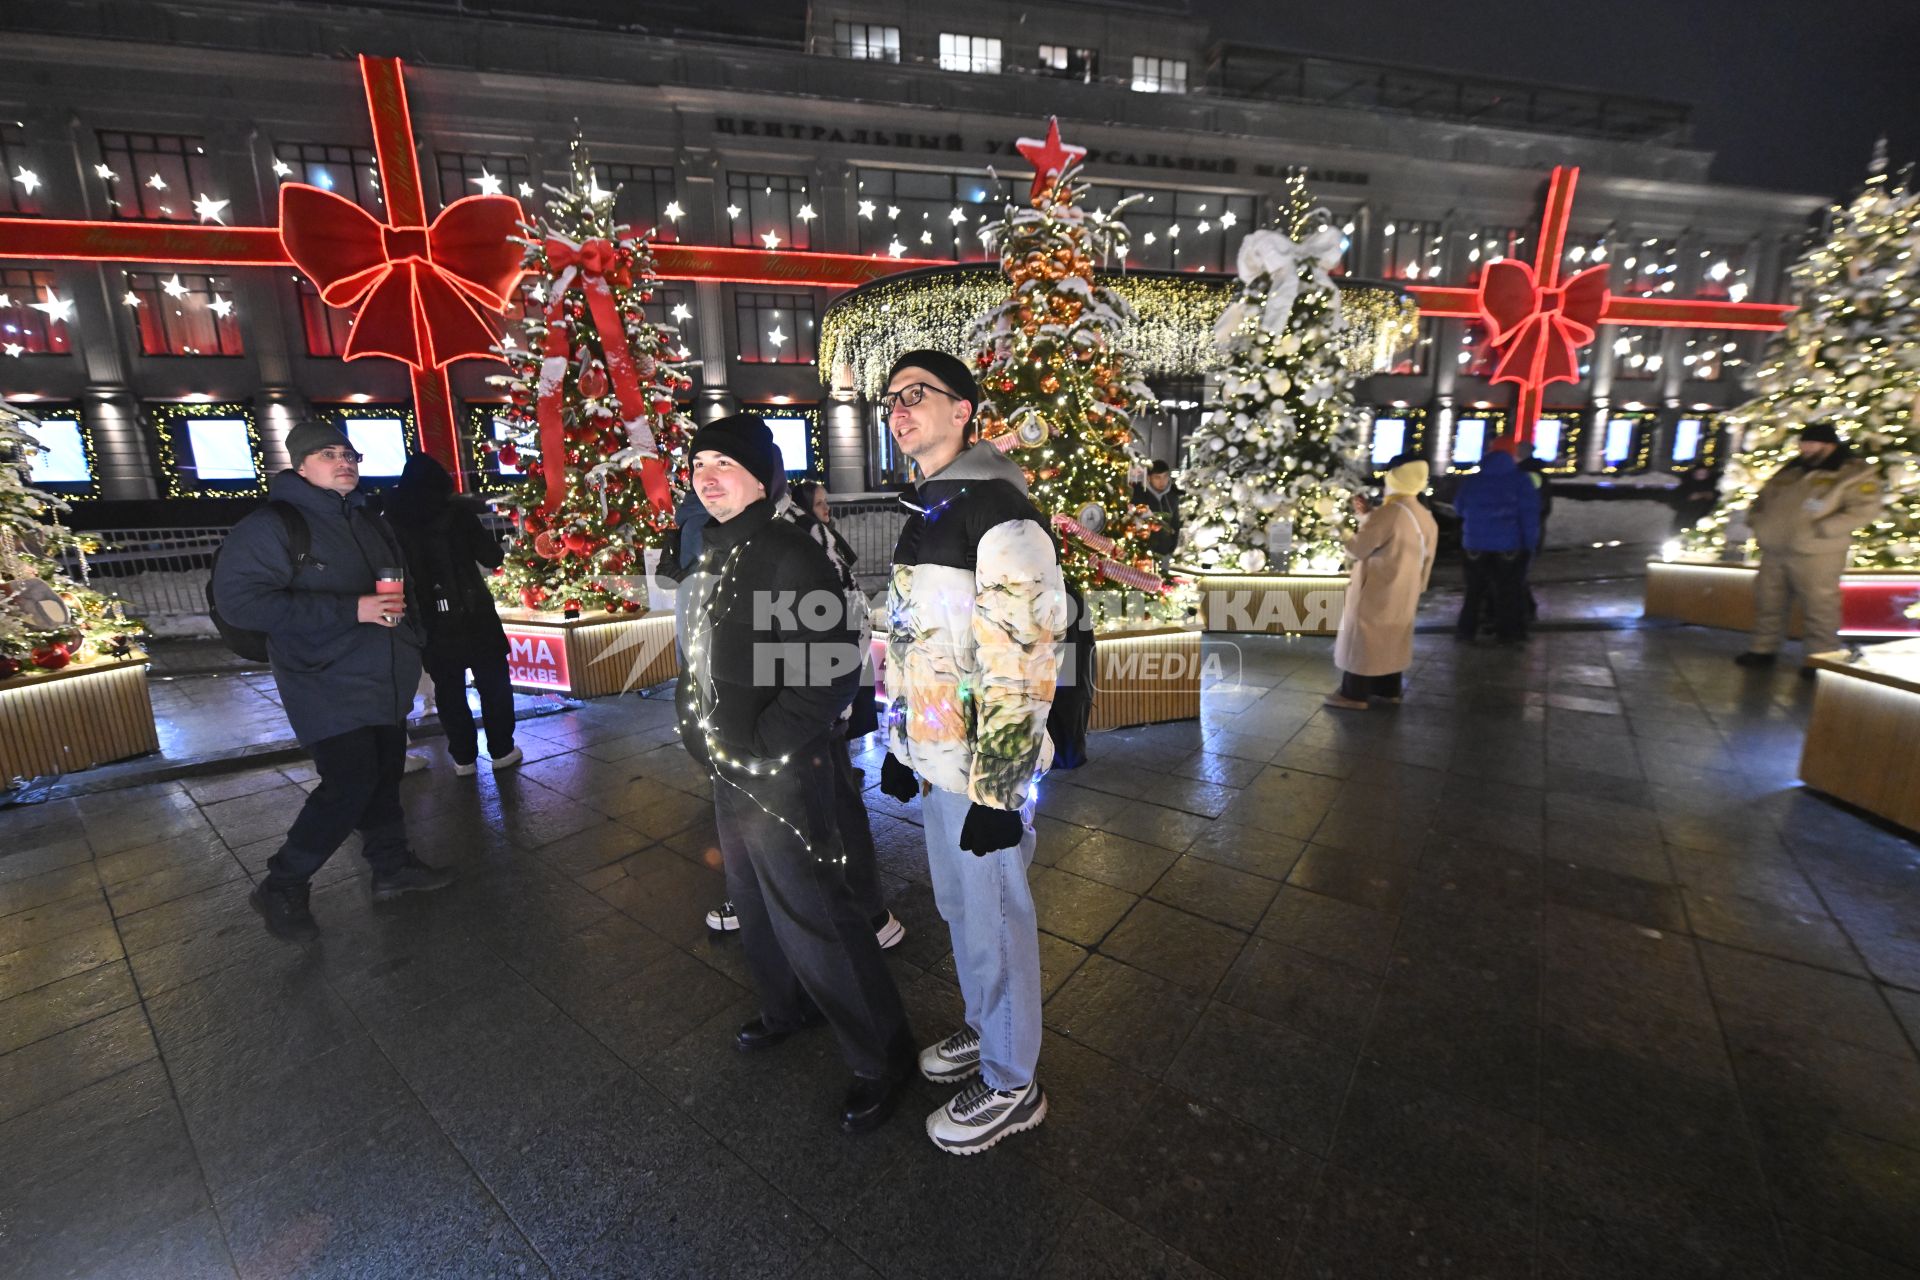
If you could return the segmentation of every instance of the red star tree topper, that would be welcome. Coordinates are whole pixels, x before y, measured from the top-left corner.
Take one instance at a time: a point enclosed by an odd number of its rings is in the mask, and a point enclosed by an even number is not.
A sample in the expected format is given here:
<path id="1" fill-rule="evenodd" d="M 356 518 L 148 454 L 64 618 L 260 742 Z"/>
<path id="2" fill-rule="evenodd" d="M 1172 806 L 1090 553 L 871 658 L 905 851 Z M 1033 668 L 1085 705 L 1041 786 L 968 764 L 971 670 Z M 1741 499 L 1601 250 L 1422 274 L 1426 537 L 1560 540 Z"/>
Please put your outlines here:
<path id="1" fill-rule="evenodd" d="M 677 328 L 651 323 L 644 312 L 657 286 L 650 243 L 612 222 L 613 195 L 595 184 L 584 146 L 574 143 L 571 186 L 550 198 L 545 225 L 528 229 L 523 265 L 529 274 L 524 340 L 502 350 L 513 372 L 491 380 L 510 388 L 506 440 L 479 439 L 475 448 L 494 452 L 504 474 L 516 469 L 525 477 L 506 505 L 517 531 L 494 583 L 505 602 L 530 609 L 638 611 L 643 601 L 644 550 L 662 545 L 673 524 L 676 469 L 693 424 L 676 406 L 675 394 L 692 385 Z"/>
<path id="2" fill-rule="evenodd" d="M 1030 201 L 1038 205 L 1055 182 L 1063 177 L 1069 168 L 1082 162 L 1089 151 L 1084 147 L 1065 144 L 1061 141 L 1057 117 L 1049 117 L 1046 139 L 1021 138 L 1016 141 L 1016 149 L 1035 166 L 1036 170 L 1030 192 Z"/>

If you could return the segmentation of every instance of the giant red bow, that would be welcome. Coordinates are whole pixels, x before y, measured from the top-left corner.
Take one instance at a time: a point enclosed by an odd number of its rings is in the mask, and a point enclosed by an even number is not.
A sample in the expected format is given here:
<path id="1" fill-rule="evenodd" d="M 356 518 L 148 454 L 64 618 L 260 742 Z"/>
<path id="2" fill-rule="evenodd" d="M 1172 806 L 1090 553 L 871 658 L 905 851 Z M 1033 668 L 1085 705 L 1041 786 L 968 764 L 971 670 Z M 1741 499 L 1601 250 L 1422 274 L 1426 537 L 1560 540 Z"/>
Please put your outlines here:
<path id="1" fill-rule="evenodd" d="M 1494 344 L 1506 347 L 1492 381 L 1514 381 L 1538 387 L 1556 381 L 1578 382 L 1578 350 L 1594 339 L 1599 318 L 1608 296 L 1605 265 L 1591 267 L 1573 276 L 1563 287 L 1541 289 L 1531 264 L 1504 258 L 1488 264 L 1481 277 L 1478 300 L 1480 312 L 1492 332 Z"/>
<path id="2" fill-rule="evenodd" d="M 458 359 L 489 356 L 499 339 L 481 307 L 502 312 L 521 274 L 522 248 L 511 238 L 518 233 L 522 212 L 518 202 L 508 196 L 469 196 L 448 205 L 429 227 L 399 228 L 384 224 L 349 200 L 312 186 L 288 182 L 280 188 L 280 234 L 289 257 L 314 282 L 327 305 L 344 308 L 365 297 L 343 355 L 348 360 L 377 354 L 401 360 L 418 370 L 432 370 Z"/>

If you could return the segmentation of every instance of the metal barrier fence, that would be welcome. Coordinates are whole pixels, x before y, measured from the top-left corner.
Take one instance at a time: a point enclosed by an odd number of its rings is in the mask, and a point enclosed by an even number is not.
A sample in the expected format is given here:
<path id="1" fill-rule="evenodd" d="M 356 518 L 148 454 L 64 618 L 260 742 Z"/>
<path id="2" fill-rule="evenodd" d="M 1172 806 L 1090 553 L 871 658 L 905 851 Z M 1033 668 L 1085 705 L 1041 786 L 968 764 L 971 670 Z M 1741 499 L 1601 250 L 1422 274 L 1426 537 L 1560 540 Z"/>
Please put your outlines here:
<path id="1" fill-rule="evenodd" d="M 908 514 L 893 497 L 832 502 L 833 527 L 852 548 L 857 558 L 854 567 L 856 578 L 863 590 L 870 594 L 885 586 L 895 546 Z"/>

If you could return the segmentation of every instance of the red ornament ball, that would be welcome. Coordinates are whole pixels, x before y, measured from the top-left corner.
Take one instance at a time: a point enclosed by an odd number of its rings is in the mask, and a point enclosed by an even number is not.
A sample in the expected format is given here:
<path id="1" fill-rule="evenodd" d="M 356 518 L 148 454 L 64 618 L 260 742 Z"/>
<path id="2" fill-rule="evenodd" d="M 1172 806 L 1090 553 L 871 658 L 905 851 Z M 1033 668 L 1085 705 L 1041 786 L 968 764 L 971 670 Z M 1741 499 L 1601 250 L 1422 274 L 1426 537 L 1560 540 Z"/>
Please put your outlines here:
<path id="1" fill-rule="evenodd" d="M 502 466 L 515 467 L 519 462 L 519 454 L 516 446 L 509 442 L 501 446 L 498 451 L 498 459 Z"/>
<path id="2" fill-rule="evenodd" d="M 545 597 L 545 589 L 536 585 L 532 585 L 521 588 L 521 596 L 523 606 L 530 610 L 538 609 Z"/>
<path id="3" fill-rule="evenodd" d="M 577 613 L 581 611 L 581 602 L 577 599 L 570 598 L 563 602 L 563 610 L 568 612 Z"/>
<path id="4" fill-rule="evenodd" d="M 561 540 L 566 551 L 579 555 L 584 555 L 591 548 L 592 542 L 589 536 L 584 532 L 573 530 L 567 532 Z"/>
<path id="5" fill-rule="evenodd" d="M 71 652 L 66 644 L 55 643 L 33 649 L 30 656 L 33 664 L 45 670 L 55 671 L 65 667 L 71 660 Z"/>
<path id="6" fill-rule="evenodd" d="M 598 398 L 605 395 L 608 389 L 608 380 L 605 371 L 597 364 L 587 368 L 579 377 L 578 382 L 580 393 L 587 398 Z"/>
<path id="7" fill-rule="evenodd" d="M 10 657 L 0 657 L 0 678 L 6 678 L 16 675 L 21 669 L 21 664 L 18 659 Z"/>
<path id="8" fill-rule="evenodd" d="M 564 554 L 565 548 L 562 539 L 556 537 L 549 529 L 538 534 L 534 540 L 533 547 L 536 554 L 547 560 L 557 560 Z M 569 538 L 576 536 L 569 534 Z"/>

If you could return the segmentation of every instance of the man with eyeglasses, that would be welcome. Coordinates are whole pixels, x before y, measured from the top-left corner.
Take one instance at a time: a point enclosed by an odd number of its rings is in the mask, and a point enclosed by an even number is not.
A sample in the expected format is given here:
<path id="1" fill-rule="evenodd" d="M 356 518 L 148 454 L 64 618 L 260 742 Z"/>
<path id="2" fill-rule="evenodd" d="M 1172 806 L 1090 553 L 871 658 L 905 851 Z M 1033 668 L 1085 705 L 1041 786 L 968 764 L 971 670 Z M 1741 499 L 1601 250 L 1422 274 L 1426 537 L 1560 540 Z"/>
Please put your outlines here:
<path id="1" fill-rule="evenodd" d="M 1041 1037 L 1041 981 L 1036 913 L 1027 876 L 1036 846 L 1028 816 L 1036 780 L 1053 758 L 1046 727 L 1059 668 L 1068 607 L 1055 545 L 1045 518 L 1028 498 L 1024 472 L 992 443 L 971 444 L 981 394 L 966 364 L 945 352 L 920 349 L 897 359 L 881 402 L 893 441 L 913 460 L 922 480 L 901 498 L 911 513 L 897 544 L 890 581 L 886 688 L 888 752 L 882 771 L 882 791 L 903 803 L 919 795 L 935 901 L 949 927 L 965 1009 L 965 1026 L 919 1054 L 921 1074 L 937 1083 L 970 1083 L 926 1121 L 930 1139 L 948 1153 L 972 1155 L 1043 1121 L 1048 1104 L 1036 1076 Z"/>
<path id="2" fill-rule="evenodd" d="M 405 721 L 422 671 L 423 630 L 409 610 L 407 592 L 381 594 L 376 579 L 405 565 L 400 543 L 359 490 L 359 454 L 338 428 L 322 420 L 297 423 L 286 440 L 293 467 L 272 477 L 268 499 L 278 510 L 262 508 L 237 523 L 218 554 L 213 586 L 222 618 L 237 627 L 265 633 L 273 677 L 295 737 L 311 754 L 320 777 L 249 900 L 276 936 L 301 939 L 318 931 L 308 903 L 311 878 L 353 831 L 360 831 L 375 901 L 446 887 L 453 874 L 424 864 L 410 852 L 398 793 L 406 759 Z M 293 532 L 296 522 L 304 523 L 306 550 L 298 555 Z"/>

